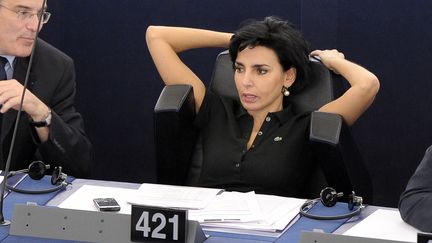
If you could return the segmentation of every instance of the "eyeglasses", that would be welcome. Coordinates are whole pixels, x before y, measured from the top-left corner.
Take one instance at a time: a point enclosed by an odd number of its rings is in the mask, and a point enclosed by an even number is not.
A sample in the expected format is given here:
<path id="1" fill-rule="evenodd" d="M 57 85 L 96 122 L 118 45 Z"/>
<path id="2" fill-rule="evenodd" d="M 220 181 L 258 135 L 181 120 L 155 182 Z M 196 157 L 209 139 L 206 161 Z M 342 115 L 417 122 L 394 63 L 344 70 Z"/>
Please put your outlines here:
<path id="1" fill-rule="evenodd" d="M 43 24 L 45 24 L 49 21 L 51 14 L 51 13 L 45 11 L 41 11 L 36 13 L 30 11 L 24 10 L 14 10 L 9 8 L 5 6 L 0 4 L 0 7 L 2 7 L 16 14 L 18 19 L 22 21 L 27 21 L 31 20 L 34 16 L 37 16 L 39 20 L 40 17 L 41 19 Z"/>

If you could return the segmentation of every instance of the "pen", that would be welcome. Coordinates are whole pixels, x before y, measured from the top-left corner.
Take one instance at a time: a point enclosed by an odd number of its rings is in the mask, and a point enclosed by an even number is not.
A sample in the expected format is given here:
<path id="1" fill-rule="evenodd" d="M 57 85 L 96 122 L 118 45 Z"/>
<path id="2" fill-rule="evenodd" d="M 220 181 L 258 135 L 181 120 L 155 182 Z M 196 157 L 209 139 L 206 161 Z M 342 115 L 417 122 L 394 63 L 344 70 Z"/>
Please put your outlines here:
<path id="1" fill-rule="evenodd" d="M 204 222 L 223 222 L 230 221 L 234 221 L 238 222 L 242 220 L 240 219 L 228 218 L 226 219 L 204 219 Z"/>

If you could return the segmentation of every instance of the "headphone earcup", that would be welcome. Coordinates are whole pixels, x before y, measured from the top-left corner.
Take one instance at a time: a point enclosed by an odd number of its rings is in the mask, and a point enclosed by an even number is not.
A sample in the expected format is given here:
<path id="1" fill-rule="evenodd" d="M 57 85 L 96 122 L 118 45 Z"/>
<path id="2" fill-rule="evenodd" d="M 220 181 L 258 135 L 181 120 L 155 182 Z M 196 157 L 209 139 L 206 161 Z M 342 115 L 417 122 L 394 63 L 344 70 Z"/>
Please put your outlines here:
<path id="1" fill-rule="evenodd" d="M 54 185 L 55 185 L 62 182 L 66 180 L 67 176 L 66 174 L 62 173 L 62 167 L 60 166 L 58 166 L 54 168 L 53 173 L 51 177 L 51 184 Z"/>
<path id="2" fill-rule="evenodd" d="M 45 165 L 42 161 L 34 161 L 29 165 L 28 170 L 28 174 L 30 177 L 31 178 L 35 180 L 39 180 L 43 178 L 47 169 L 49 169 L 49 165 Z"/>
<path id="3" fill-rule="evenodd" d="M 331 207 L 335 205 L 337 202 L 338 194 L 335 189 L 334 189 L 330 187 L 327 187 L 323 189 L 320 194 L 320 199 L 323 205 L 327 207 Z"/>

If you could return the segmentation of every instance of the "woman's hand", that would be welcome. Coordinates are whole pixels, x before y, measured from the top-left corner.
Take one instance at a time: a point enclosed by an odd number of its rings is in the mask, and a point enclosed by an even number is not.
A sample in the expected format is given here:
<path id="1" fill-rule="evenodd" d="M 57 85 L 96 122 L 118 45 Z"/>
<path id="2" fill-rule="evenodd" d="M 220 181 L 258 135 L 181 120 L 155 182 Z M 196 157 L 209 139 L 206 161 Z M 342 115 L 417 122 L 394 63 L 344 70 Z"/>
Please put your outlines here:
<path id="1" fill-rule="evenodd" d="M 329 69 L 336 73 L 336 74 L 340 74 L 332 65 L 334 60 L 339 59 L 345 59 L 345 57 L 343 53 L 335 49 L 331 49 L 333 50 L 316 50 L 311 52 L 310 55 L 315 57 L 319 57 L 319 58 L 324 65 Z"/>
<path id="2" fill-rule="evenodd" d="M 326 67 L 334 72 L 343 76 L 348 81 L 351 86 L 344 94 L 335 100 L 325 105 L 319 109 L 320 111 L 340 114 L 348 125 L 352 125 L 367 109 L 372 103 L 379 89 L 379 80 L 375 75 L 366 69 L 356 64 L 345 59 L 344 53 L 334 49 L 332 50 L 316 50 L 310 53 L 311 56 L 319 57 L 321 61 Z"/>

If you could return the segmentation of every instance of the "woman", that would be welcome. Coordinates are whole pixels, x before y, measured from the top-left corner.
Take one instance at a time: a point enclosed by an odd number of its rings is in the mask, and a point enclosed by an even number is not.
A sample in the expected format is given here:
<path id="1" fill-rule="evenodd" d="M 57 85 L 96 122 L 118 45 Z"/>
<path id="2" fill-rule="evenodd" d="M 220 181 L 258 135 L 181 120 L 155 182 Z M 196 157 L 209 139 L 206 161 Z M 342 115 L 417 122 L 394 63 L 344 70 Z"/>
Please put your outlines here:
<path id="1" fill-rule="evenodd" d="M 310 171 L 313 166 L 308 139 L 309 124 L 311 112 L 297 114 L 289 103 L 284 106 L 284 98 L 291 93 L 300 92 L 307 83 L 309 53 L 306 43 L 301 34 L 289 23 L 273 17 L 268 17 L 261 21 L 255 21 L 239 29 L 235 34 L 218 32 L 208 30 L 173 27 L 151 26 L 147 29 L 146 40 L 153 60 L 165 84 L 188 84 L 193 85 L 197 115 L 195 125 L 200 129 L 203 141 L 203 166 L 197 186 L 216 187 L 239 191 L 248 191 L 253 190 L 257 192 L 295 197 L 303 197 L 307 189 L 307 181 L 311 179 Z M 341 97 L 321 107 L 320 111 L 340 114 L 349 125 L 353 124 L 372 102 L 379 88 L 379 83 L 375 75 L 363 68 L 345 59 L 343 54 L 335 50 L 314 50 L 310 55 L 318 57 L 330 69 L 344 76 L 352 86 Z M 207 90 L 203 82 L 180 60 L 178 53 L 186 50 L 205 47 L 214 47 L 229 48 L 230 54 L 235 72 L 234 77 L 240 101 L 218 96 Z"/>

